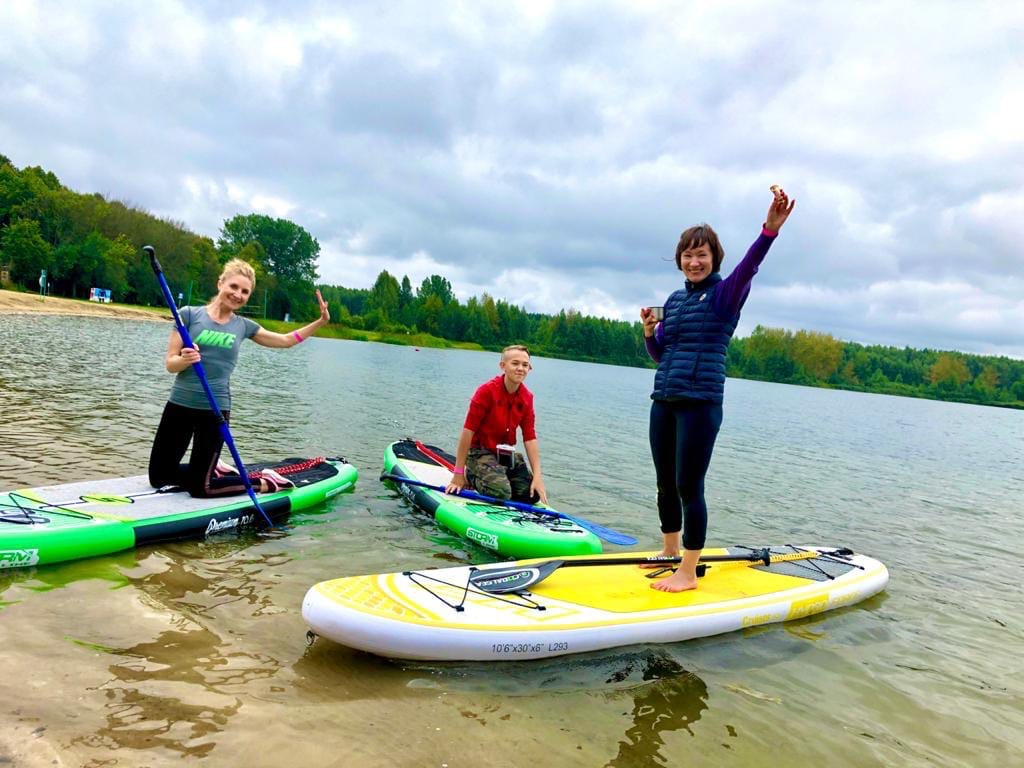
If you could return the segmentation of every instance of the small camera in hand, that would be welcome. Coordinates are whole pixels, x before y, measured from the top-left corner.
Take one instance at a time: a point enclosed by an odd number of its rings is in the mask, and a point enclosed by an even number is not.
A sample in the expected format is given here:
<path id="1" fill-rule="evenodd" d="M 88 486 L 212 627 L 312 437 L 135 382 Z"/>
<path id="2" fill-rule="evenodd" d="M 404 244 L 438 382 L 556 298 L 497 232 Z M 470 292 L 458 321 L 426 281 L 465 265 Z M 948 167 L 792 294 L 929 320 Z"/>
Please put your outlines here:
<path id="1" fill-rule="evenodd" d="M 515 467 L 516 459 L 515 446 L 506 444 L 497 444 L 496 451 L 499 465 L 508 469 L 512 469 Z"/>

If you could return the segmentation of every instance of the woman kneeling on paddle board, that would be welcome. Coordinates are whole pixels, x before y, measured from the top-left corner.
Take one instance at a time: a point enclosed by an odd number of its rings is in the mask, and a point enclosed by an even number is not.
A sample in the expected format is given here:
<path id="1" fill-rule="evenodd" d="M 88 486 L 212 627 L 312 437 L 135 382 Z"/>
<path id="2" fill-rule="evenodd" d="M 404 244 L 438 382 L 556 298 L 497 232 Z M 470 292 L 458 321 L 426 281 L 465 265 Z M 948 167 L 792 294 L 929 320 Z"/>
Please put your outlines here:
<path id="1" fill-rule="evenodd" d="M 268 331 L 252 320 L 236 314 L 248 301 L 255 287 L 255 271 L 247 262 L 236 258 L 225 265 L 217 283 L 218 293 L 206 306 L 183 307 L 179 313 L 195 347 L 185 348 L 178 330 L 172 330 L 165 358 L 166 371 L 177 375 L 155 436 L 149 463 L 149 481 L 153 487 L 182 486 L 194 497 L 239 495 L 247 492 L 240 476 L 230 467 L 218 463 L 224 439 L 208 399 L 193 366 L 202 359 L 210 387 L 226 421 L 231 409 L 230 377 L 236 364 L 241 343 L 247 337 L 264 347 L 289 348 L 300 343 L 329 321 L 328 308 L 318 289 L 316 294 L 321 314 L 318 319 L 294 332 L 285 334 Z M 272 470 L 263 469 L 258 491 L 273 492 L 292 486 L 291 482 Z M 191 440 L 192 448 L 188 464 L 179 464 Z"/>
<path id="2" fill-rule="evenodd" d="M 692 227 L 682 233 L 675 255 L 677 267 L 686 277 L 685 287 L 671 294 L 662 308 L 643 308 L 640 312 L 647 350 L 657 364 L 650 416 L 649 437 L 658 486 L 657 501 L 663 536 L 662 556 L 678 557 L 682 546 L 682 559 L 675 573 L 650 585 L 662 591 L 676 592 L 697 588 L 696 566 L 705 543 L 707 520 L 704 481 L 721 421 L 726 367 L 726 351 L 759 266 L 795 204 L 780 187 L 772 186 L 773 197 L 762 231 L 732 273 L 724 280 L 719 273 L 724 254 L 716 233 L 706 223 Z"/>

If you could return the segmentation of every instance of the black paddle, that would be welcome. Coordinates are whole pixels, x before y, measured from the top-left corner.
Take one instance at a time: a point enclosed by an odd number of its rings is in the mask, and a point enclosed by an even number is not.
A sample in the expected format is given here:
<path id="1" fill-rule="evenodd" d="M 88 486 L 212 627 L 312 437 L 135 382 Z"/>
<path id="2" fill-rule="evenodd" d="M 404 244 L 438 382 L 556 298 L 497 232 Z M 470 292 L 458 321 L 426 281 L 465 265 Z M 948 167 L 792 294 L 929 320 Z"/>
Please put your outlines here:
<path id="1" fill-rule="evenodd" d="M 498 594 L 522 591 L 540 582 L 560 567 L 587 566 L 636 565 L 668 565 L 680 562 L 680 557 L 655 557 L 588 558 L 546 561 L 534 564 L 475 570 L 469 577 L 470 585 L 484 592 Z M 815 550 L 786 554 L 772 554 L 767 547 L 750 553 L 719 555 L 708 555 L 700 558 L 700 564 L 720 562 L 758 562 L 764 565 L 785 561 L 816 558 L 820 553 Z"/>

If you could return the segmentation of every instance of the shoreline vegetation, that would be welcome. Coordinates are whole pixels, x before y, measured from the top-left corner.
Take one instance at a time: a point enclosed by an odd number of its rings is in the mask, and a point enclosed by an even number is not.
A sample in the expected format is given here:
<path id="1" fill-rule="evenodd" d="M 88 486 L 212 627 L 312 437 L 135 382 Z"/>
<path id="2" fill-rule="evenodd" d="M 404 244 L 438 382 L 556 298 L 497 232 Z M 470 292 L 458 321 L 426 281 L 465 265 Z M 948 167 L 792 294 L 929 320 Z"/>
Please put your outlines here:
<path id="1" fill-rule="evenodd" d="M 168 308 L 96 302 L 80 299 L 73 299 L 0 289 L 0 316 L 22 314 L 35 314 L 92 317 L 101 317 L 171 323 L 172 319 Z M 333 323 L 317 331 L 316 337 L 448 349 L 464 349 L 474 351 L 485 351 L 479 344 L 467 342 L 453 342 L 423 333 L 409 334 L 398 334 L 373 331 L 357 330 Z M 254 318 L 267 329 L 277 332 L 288 332 L 306 325 L 305 321 L 288 322 L 270 319 Z"/>
<path id="2" fill-rule="evenodd" d="M 38 167 L 17 168 L 0 153 L 0 287 L 17 291 L 0 291 L 0 312 L 42 312 L 155 320 L 171 318 L 141 246 L 153 245 L 180 305 L 199 304 L 214 293 L 221 265 L 231 258 L 243 258 L 257 270 L 256 290 L 245 312 L 272 331 L 297 329 L 319 314 L 313 287 L 319 287 L 330 308 L 332 322 L 316 334 L 321 337 L 438 348 L 498 350 L 511 343 L 526 344 L 536 356 L 636 367 L 653 367 L 643 341 L 641 323 L 586 316 L 570 308 L 553 315 L 534 313 L 486 294 L 460 301 L 448 279 L 435 273 L 414 288 L 407 275 L 399 279 L 383 270 L 369 290 L 318 284 L 316 268 L 320 250 L 318 241 L 297 223 L 254 213 L 226 219 L 217 241 L 191 232 L 182 223 L 164 220 L 115 200 L 67 189 L 53 173 Z M 947 351 L 862 345 L 812 331 L 791 331 L 757 326 L 748 337 L 734 338 L 727 352 L 728 377 L 1024 409 L 1024 360 Z M 105 304 L 85 300 L 96 287 L 118 302 Z M 48 297 L 36 292 L 45 279 Z"/>
<path id="3" fill-rule="evenodd" d="M 998 382 L 1000 372 L 993 367 L 1001 362 L 1017 370 L 1017 391 L 1024 389 L 1024 362 L 998 357 L 986 357 L 949 352 L 864 346 L 836 340 L 825 334 L 767 329 L 758 326 L 750 337 L 735 338 L 729 348 L 729 377 L 778 383 L 961 402 L 1024 410 L 1024 398 L 991 400 L 995 387 L 985 387 L 983 382 Z M 0 317 L 12 314 L 39 314 L 102 317 L 162 322 L 171 322 L 167 308 L 96 302 L 0 289 Z M 500 347 L 447 339 L 421 332 L 366 330 L 332 322 L 317 332 L 317 337 L 420 347 L 480 351 L 497 351 Z M 915 377 L 927 355 L 935 359 L 927 369 L 944 375 L 931 385 L 938 391 L 922 391 L 902 381 L 905 370 Z M 255 318 L 270 331 L 287 332 L 301 327 L 305 321 L 288 322 L 266 318 Z M 537 350 L 539 356 L 611 364 L 608 360 L 583 358 Z M 866 370 L 866 383 L 848 384 L 839 379 L 843 375 L 855 379 Z M 973 376 L 963 357 L 981 365 L 978 375 Z M 642 360 L 633 367 L 653 367 L 653 363 Z M 886 365 L 895 374 L 892 380 L 883 372 Z"/>

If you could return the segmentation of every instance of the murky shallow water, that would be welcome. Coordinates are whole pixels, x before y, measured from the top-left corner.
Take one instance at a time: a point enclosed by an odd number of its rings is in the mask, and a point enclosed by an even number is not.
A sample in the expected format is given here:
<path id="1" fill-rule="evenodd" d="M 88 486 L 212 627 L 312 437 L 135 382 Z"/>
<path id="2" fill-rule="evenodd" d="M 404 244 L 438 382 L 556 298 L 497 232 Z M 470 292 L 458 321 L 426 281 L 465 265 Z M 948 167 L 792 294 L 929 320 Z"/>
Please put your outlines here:
<path id="1" fill-rule="evenodd" d="M 412 664 L 385 661 L 322 641 L 307 649 L 299 605 L 308 586 L 327 577 L 490 560 L 488 554 L 443 533 L 377 481 L 386 443 L 407 435 L 453 445 L 471 391 L 498 368 L 496 355 L 317 340 L 285 353 L 247 346 L 234 382 L 233 430 L 244 458 L 343 453 L 362 470 L 357 489 L 294 519 L 287 530 L 166 545 L 53 567 L 0 574 L 0 759 L 19 765 L 159 766 L 201 757 L 209 765 L 406 766 L 609 766 L 740 765 L 799 760 L 839 765 L 1012 765 L 1024 749 L 1023 603 L 1019 582 L 1022 412 L 737 381 L 728 386 L 726 418 L 709 479 L 710 544 L 800 542 L 848 545 L 886 561 L 893 576 L 887 592 L 860 606 L 812 619 L 683 644 L 637 647 L 550 661 L 502 664 Z M 170 326 L 100 319 L 0 316 L 0 484 L 6 488 L 141 472 L 170 383 L 160 364 Z M 659 540 L 645 427 L 651 371 L 536 359 L 530 385 L 535 392 L 548 489 L 556 505 L 637 536 L 648 549 Z"/>

